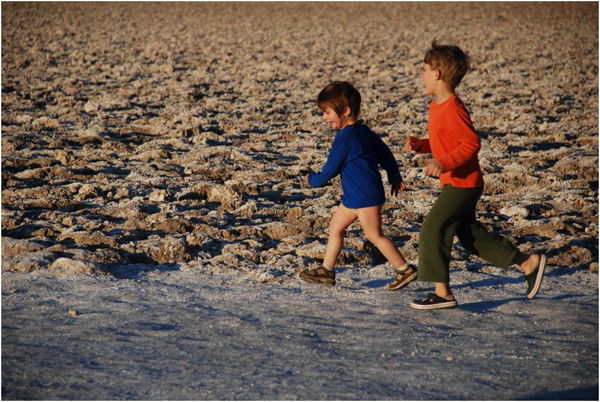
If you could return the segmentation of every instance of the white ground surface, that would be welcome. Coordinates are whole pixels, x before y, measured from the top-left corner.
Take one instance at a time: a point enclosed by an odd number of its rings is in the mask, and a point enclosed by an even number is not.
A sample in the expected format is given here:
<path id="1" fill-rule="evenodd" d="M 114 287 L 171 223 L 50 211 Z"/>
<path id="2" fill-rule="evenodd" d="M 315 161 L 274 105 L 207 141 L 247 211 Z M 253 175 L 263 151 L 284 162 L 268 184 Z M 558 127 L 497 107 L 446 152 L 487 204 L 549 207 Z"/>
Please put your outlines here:
<path id="1" fill-rule="evenodd" d="M 546 277 L 540 297 L 530 301 L 524 297 L 525 285 L 517 270 L 480 272 L 452 271 L 459 308 L 445 311 L 423 312 L 410 309 L 410 301 L 430 290 L 426 284 L 414 283 L 399 292 L 389 292 L 383 287 L 390 277 L 372 271 L 341 268 L 336 287 L 326 288 L 290 279 L 278 284 L 257 284 L 239 277 L 211 276 L 188 270 L 142 272 L 131 279 L 80 275 L 58 278 L 41 271 L 29 274 L 7 272 L 2 275 L 2 396 L 4 400 L 27 399 L 111 400 L 116 399 L 171 400 L 333 400 L 411 400 L 468 399 L 472 400 L 555 399 L 598 399 L 598 273 L 585 271 Z M 76 317 L 68 314 L 73 308 L 80 313 Z"/>

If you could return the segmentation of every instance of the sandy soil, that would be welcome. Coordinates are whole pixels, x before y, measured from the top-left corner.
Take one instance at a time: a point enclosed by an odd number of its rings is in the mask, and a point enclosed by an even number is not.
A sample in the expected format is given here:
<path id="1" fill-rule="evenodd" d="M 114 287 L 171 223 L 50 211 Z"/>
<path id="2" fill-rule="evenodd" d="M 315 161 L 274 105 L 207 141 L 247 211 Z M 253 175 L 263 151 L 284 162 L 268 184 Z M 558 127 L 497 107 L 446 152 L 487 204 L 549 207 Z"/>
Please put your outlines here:
<path id="1" fill-rule="evenodd" d="M 176 4 L 4 3 L 2 11 L 2 397 L 8 399 L 598 399 L 598 4 L 591 3 L 201 3 Z M 468 106 L 482 141 L 481 161 L 487 188 L 478 209 L 481 222 L 511 238 L 524 252 L 543 251 L 550 257 L 548 275 L 539 299 L 526 301 L 522 277 L 514 268 L 502 271 L 455 247 L 452 274 L 461 308 L 452 311 L 423 314 L 409 310 L 408 302 L 431 288 L 422 282 L 394 294 L 384 289 L 393 269 L 353 225 L 339 263 L 340 281 L 333 289 L 300 284 L 296 273 L 323 258 L 329 220 L 340 198 L 339 180 L 321 189 L 309 189 L 300 176 L 323 165 L 334 135 L 322 121 L 314 100 L 322 87 L 334 79 L 351 80 L 363 95 L 363 118 L 392 147 L 409 190 L 385 204 L 384 229 L 410 260 L 416 263 L 420 226 L 438 191 L 438 182 L 421 174 L 429 157 L 403 154 L 402 147 L 407 135 L 425 136 L 429 100 L 422 92 L 420 76 L 422 57 L 435 36 L 458 43 L 472 55 L 473 67 L 457 91 Z"/>

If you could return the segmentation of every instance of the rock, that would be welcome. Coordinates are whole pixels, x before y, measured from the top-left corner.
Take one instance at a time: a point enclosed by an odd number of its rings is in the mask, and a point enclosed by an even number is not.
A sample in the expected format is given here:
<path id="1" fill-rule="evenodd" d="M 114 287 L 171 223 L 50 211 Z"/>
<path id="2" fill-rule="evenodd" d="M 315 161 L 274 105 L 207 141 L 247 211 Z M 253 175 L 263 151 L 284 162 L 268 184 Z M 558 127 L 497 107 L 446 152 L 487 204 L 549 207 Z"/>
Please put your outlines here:
<path id="1" fill-rule="evenodd" d="M 32 125 L 35 127 L 56 128 L 60 128 L 61 126 L 59 122 L 55 119 L 50 118 L 45 116 L 33 120 Z"/>
<path id="2" fill-rule="evenodd" d="M 160 203 L 171 200 L 172 196 L 171 192 L 167 190 L 154 190 L 148 197 L 149 201 Z"/>
<path id="3" fill-rule="evenodd" d="M 97 190 L 94 185 L 88 184 L 84 184 L 79 188 L 78 193 L 79 199 L 84 200 L 98 197 L 98 193 Z"/>
<path id="4" fill-rule="evenodd" d="M 135 248 L 137 252 L 143 254 L 153 261 L 160 264 L 170 264 L 181 263 L 189 261 L 193 258 L 191 256 L 187 251 L 185 241 L 178 238 L 168 237 L 166 238 L 156 238 L 143 241 L 137 243 Z"/>
<path id="5" fill-rule="evenodd" d="M 105 274 L 105 269 L 99 264 L 83 260 L 76 260 L 69 258 L 62 257 L 57 259 L 53 262 L 49 268 L 55 271 L 60 274 L 65 275 L 82 274 Z"/>
<path id="6" fill-rule="evenodd" d="M 591 268 L 591 263 L 595 262 L 594 260 L 594 256 L 591 250 L 580 245 L 574 244 L 568 244 L 564 246 L 556 249 L 548 249 L 548 263 L 554 265 L 565 267 L 575 267 L 584 264 Z"/>
<path id="7" fill-rule="evenodd" d="M 115 193 L 114 194 L 114 198 L 117 199 L 131 198 L 131 193 L 130 189 L 126 187 L 122 187 L 122 188 L 117 189 Z"/>
<path id="8" fill-rule="evenodd" d="M 249 218 L 259 210 L 257 203 L 252 201 L 243 205 L 232 213 L 236 214 L 235 215 L 240 217 L 241 218 Z"/>
<path id="9" fill-rule="evenodd" d="M 516 217 L 526 218 L 529 214 L 529 212 L 527 208 L 516 206 L 512 206 L 510 207 L 505 207 L 501 209 L 500 208 L 500 213 L 505 216 L 505 219 Z"/>
<path id="10" fill-rule="evenodd" d="M 191 233 L 187 234 L 186 239 L 187 244 L 191 246 L 196 246 L 206 248 L 210 248 L 214 243 L 214 239 L 206 233 L 200 230 L 195 230 Z"/>
<path id="11" fill-rule="evenodd" d="M 85 230 L 80 226 L 76 225 L 60 234 L 57 240 L 62 241 L 66 239 L 71 239 L 78 245 L 105 246 L 116 247 L 118 243 L 118 239 L 114 237 L 98 231 L 92 232 Z"/>
<path id="12" fill-rule="evenodd" d="M 309 235 L 312 231 L 311 227 L 304 225 L 298 225 L 286 223 L 281 223 L 277 222 L 272 224 L 267 224 L 264 233 L 272 239 L 282 239 L 295 236 L 302 235 Z"/>
<path id="13" fill-rule="evenodd" d="M 34 252 L 41 251 L 47 248 L 45 245 L 35 241 L 36 240 L 22 239 L 15 239 L 8 237 L 2 237 L 1 242 L 2 257 L 12 256 L 16 256 L 25 253 L 30 253 Z"/>
<path id="14" fill-rule="evenodd" d="M 2 270 L 8 271 L 31 272 L 48 268 L 55 258 L 55 254 L 46 250 L 41 251 L 27 252 L 12 256 L 2 256 Z"/>
<path id="15" fill-rule="evenodd" d="M 240 203 L 242 199 L 241 195 L 231 188 L 223 185 L 217 185 L 211 189 L 209 193 L 207 198 L 209 202 L 219 202 L 225 210 L 229 211 L 233 211 L 238 208 Z"/>
<path id="16" fill-rule="evenodd" d="M 191 224 L 187 220 L 179 218 L 163 218 L 156 220 L 150 225 L 153 229 L 162 231 L 168 234 L 181 234 L 189 232 L 192 228 Z M 148 217 L 147 220 L 153 219 L 152 217 Z"/>
<path id="17" fill-rule="evenodd" d="M 322 244 L 317 241 L 314 242 L 296 249 L 296 254 L 301 257 L 310 257 L 316 259 L 323 259 L 325 255 L 326 245 Z"/>
<path id="18" fill-rule="evenodd" d="M 88 100 L 84 106 L 84 108 L 85 112 L 89 114 L 94 114 L 98 112 L 100 108 L 100 105 L 96 102 L 90 100 L 89 102 Z"/>
<path id="19" fill-rule="evenodd" d="M 55 155 L 56 159 L 64 165 L 67 166 L 69 165 L 72 159 L 68 152 L 63 150 L 59 150 Z"/>

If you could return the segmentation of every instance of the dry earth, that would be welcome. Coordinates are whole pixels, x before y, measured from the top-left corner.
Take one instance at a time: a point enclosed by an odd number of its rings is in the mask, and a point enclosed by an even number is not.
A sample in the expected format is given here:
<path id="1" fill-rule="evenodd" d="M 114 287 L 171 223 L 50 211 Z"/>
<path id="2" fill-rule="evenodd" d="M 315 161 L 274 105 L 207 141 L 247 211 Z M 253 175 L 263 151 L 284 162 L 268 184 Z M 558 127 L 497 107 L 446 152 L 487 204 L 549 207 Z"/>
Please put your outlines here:
<path id="1" fill-rule="evenodd" d="M 403 154 L 402 147 L 407 135 L 425 136 L 429 99 L 423 94 L 420 79 L 422 57 L 434 37 L 459 44 L 471 54 L 474 65 L 458 89 L 483 140 L 480 156 L 487 187 L 479 207 L 479 217 L 490 229 L 504 233 L 524 251 L 544 251 L 549 257 L 549 283 L 572 298 L 584 297 L 581 304 L 567 302 L 555 310 L 568 314 L 570 305 L 586 319 L 560 322 L 591 344 L 592 352 L 582 370 L 596 376 L 582 385 L 571 382 L 562 389 L 594 387 L 597 399 L 598 349 L 598 3 L 12 3 L 2 2 L 2 177 L 3 397 L 32 397 L 17 390 L 44 388 L 44 381 L 30 373 L 29 380 L 18 377 L 31 368 L 18 352 L 18 335 L 34 329 L 36 320 L 21 327 L 17 322 L 33 301 L 19 295 L 37 293 L 34 278 L 43 278 L 42 300 L 71 289 L 78 295 L 102 293 L 88 283 L 143 283 L 154 290 L 154 275 L 201 283 L 227 278 L 242 295 L 255 295 L 240 283 L 283 302 L 282 292 L 290 288 L 335 300 L 329 293 L 297 286 L 296 273 L 323 257 L 329 219 L 340 198 L 339 181 L 320 189 L 309 188 L 300 177 L 323 166 L 334 135 L 322 121 L 314 100 L 320 89 L 334 79 L 350 79 L 363 94 L 363 118 L 392 147 L 409 190 L 385 204 L 384 229 L 410 260 L 416 261 L 420 226 L 439 189 L 436 181 L 421 174 L 428 157 Z M 379 287 L 392 268 L 353 225 L 340 261 L 343 301 L 357 304 L 363 279 L 374 278 Z M 455 247 L 453 273 L 463 285 L 497 273 L 495 268 Z M 415 393 L 395 395 L 385 389 L 380 393 L 329 394 L 293 393 L 287 398 L 421 398 Z M 213 398 L 286 398 L 285 393 L 228 394 L 225 390 Z M 513 285 L 517 272 L 502 273 L 486 289 Z M 499 394 L 509 398 L 539 395 L 539 388 L 533 393 Z M 551 310 L 544 306 L 544 322 L 552 322 Z M 431 389 L 422 398 L 445 398 Z M 134 390 L 131 398 L 154 397 Z M 475 294 L 482 299 L 489 298 L 489 289 Z M 574 361 L 563 376 L 574 376 Z M 456 393 L 448 396 L 472 398 L 474 394 Z M 403 309 L 410 297 L 398 296 Z M 164 398 L 194 395 L 170 393 Z M 39 332 L 32 345 L 43 341 Z M 98 397 L 119 398 L 99 392 Z M 519 306 L 508 311 L 518 315 Z"/>

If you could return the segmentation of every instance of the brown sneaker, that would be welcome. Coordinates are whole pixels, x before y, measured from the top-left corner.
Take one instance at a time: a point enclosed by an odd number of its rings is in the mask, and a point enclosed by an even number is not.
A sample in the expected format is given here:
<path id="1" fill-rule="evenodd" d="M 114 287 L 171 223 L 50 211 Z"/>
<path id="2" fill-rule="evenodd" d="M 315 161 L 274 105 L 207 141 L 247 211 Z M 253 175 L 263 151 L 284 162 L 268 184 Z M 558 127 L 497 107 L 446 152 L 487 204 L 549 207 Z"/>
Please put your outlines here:
<path id="1" fill-rule="evenodd" d="M 321 267 L 314 269 L 306 269 L 300 272 L 300 278 L 305 281 L 311 283 L 322 284 L 331 286 L 336 284 L 335 277 L 335 273 L 332 269 L 331 271 L 323 267 Z"/>
<path id="2" fill-rule="evenodd" d="M 412 281 L 417 278 L 418 274 L 416 268 L 415 270 L 412 266 L 408 266 L 405 270 L 396 272 L 396 276 L 394 280 L 388 286 L 388 290 L 393 291 L 398 290 L 406 286 Z"/>

